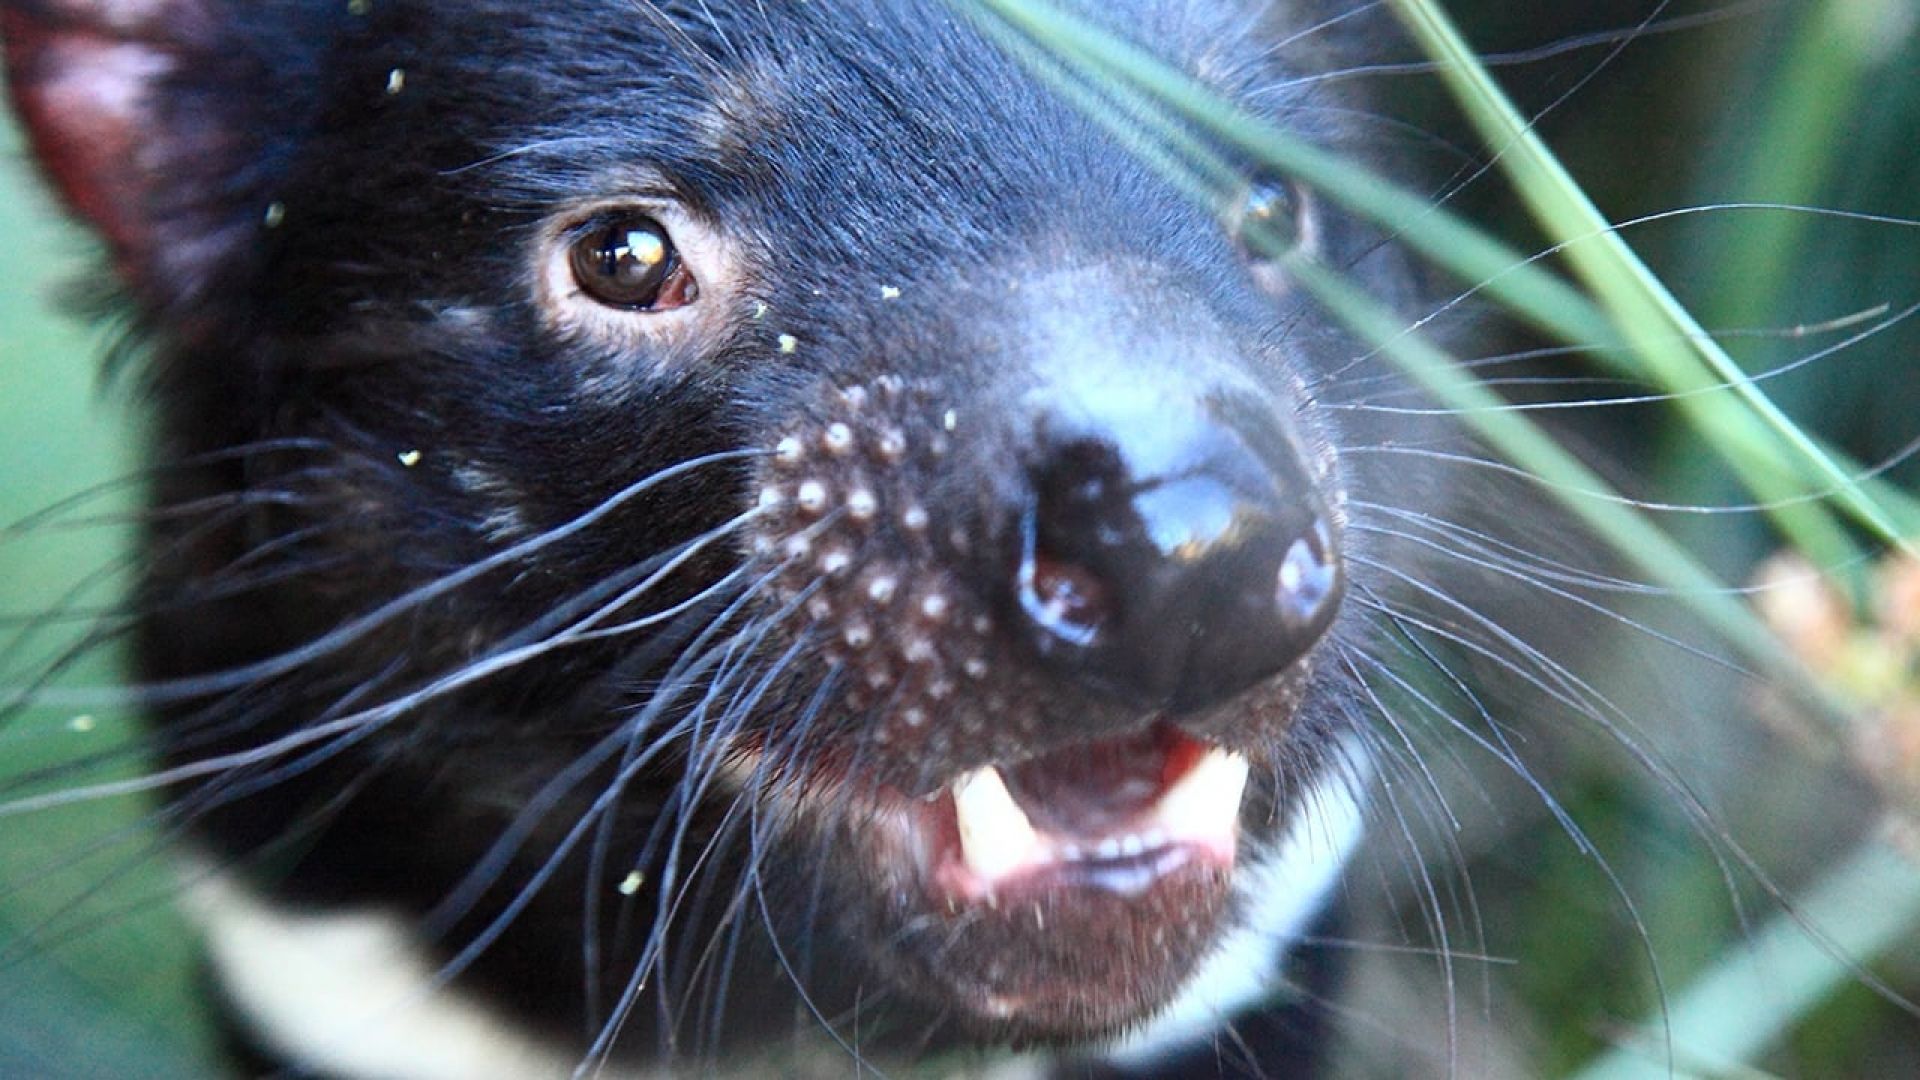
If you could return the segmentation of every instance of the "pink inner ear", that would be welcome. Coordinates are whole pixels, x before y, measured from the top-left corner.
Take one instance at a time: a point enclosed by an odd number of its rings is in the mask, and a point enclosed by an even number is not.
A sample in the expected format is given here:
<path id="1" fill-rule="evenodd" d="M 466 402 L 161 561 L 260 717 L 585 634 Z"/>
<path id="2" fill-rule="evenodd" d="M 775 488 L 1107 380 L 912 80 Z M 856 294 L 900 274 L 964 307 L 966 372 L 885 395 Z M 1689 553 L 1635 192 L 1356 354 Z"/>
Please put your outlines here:
<path id="1" fill-rule="evenodd" d="M 106 238 L 123 273 L 133 275 L 150 254 L 145 215 L 149 163 L 142 150 L 150 121 L 148 89 L 172 67 L 168 54 L 156 46 L 78 25 L 51 25 L 10 10 L 0 17 L 10 85 L 15 105 L 46 174 L 67 203 Z M 115 22 L 141 8 L 150 17 L 154 5 L 103 3 L 79 6 L 101 19 Z"/>

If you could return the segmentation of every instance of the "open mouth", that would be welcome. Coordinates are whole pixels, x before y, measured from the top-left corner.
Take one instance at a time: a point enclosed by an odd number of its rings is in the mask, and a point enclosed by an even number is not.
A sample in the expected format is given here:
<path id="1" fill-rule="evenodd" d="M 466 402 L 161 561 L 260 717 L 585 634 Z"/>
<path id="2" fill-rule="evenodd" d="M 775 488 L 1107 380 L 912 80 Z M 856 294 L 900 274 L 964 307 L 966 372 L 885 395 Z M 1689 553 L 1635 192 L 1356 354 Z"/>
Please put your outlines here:
<path id="1" fill-rule="evenodd" d="M 1170 1001 L 1221 937 L 1242 847 L 1242 808 L 1250 783 L 1249 759 L 1160 721 L 1126 735 L 1080 743 L 1025 759 L 967 769 L 927 796 L 916 797 L 882 784 L 859 792 L 857 779 L 830 770 L 761 788 L 767 798 L 789 807 L 847 857 L 849 870 L 830 879 L 839 891 L 832 913 L 855 939 L 868 943 L 863 957 L 911 995 L 967 1028 L 1029 1038 L 1078 1040 L 1122 1031 Z M 734 761 L 744 787 L 766 759 L 749 750 Z"/>
<path id="2" fill-rule="evenodd" d="M 1240 806 L 1249 773 L 1245 756 L 1200 742 L 1161 722 L 1138 734 L 1070 747 L 1012 765 L 981 767 L 957 777 L 940 797 L 920 808 L 923 866 L 929 884 L 949 902 L 990 903 L 1086 890 L 1135 897 L 1184 868 L 1230 870 L 1235 858 Z"/>

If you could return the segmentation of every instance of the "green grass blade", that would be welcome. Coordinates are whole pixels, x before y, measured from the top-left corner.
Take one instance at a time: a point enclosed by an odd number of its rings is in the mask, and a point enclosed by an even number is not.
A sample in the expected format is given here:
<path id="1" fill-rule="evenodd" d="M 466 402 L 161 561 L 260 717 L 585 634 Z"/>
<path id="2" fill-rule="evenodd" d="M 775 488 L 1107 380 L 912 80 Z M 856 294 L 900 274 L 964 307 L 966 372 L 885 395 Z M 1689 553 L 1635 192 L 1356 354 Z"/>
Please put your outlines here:
<path id="1" fill-rule="evenodd" d="M 1208 89 L 1095 24 L 1046 3 L 1021 0 L 955 0 L 985 24 L 1001 23 L 1015 28 L 1050 52 L 1097 75 L 1139 86 L 1168 107 L 1261 160 L 1296 177 L 1352 211 L 1395 232 L 1406 245 L 1492 297 L 1550 336 L 1593 352 L 1614 370 L 1645 378 L 1646 370 L 1628 356 L 1609 315 L 1536 259 L 1529 258 L 1434 205 L 1427 197 L 1401 189 L 1363 168 L 1233 108 Z M 1694 401 L 1694 415 L 1712 418 L 1715 448 L 1753 464 L 1761 500 L 1796 522 L 1810 518 L 1820 522 L 1798 530 L 1825 563 L 1836 566 L 1852 559 L 1852 546 L 1813 502 L 1828 495 L 1857 491 L 1865 470 L 1821 446 L 1815 450 L 1843 472 L 1811 493 L 1791 481 L 1802 471 L 1751 414 L 1716 390 L 1733 386 L 1757 395 L 1743 374 L 1731 370 L 1731 379 L 1695 379 L 1673 390 Z M 1696 325 L 1690 331 L 1664 327 L 1660 338 L 1696 372 L 1695 350 L 1712 344 Z M 1920 535 L 1920 507 L 1901 505 L 1902 535 Z M 1603 222 L 1593 237 L 1612 237 L 1613 229 Z M 1880 508 L 1882 502 L 1867 496 L 1866 503 Z"/>
<path id="2" fill-rule="evenodd" d="M 1862 976 L 1858 967 L 1907 943 L 1920 919 L 1920 871 L 1906 854 L 1871 840 L 1833 867 L 1793 911 L 1776 914 L 1746 945 L 1727 951 L 1715 966 L 1693 982 L 1664 1012 L 1663 1018 L 1648 1022 L 1643 1037 L 1620 1046 L 1577 1074 L 1577 1080 L 1639 1080 L 1692 1074 L 1722 1076 L 1758 1056 L 1793 1029 L 1800 1017 L 1835 991 Z M 1665 1060 L 1669 1042 L 1676 1060 Z"/>
<path id="3" fill-rule="evenodd" d="M 1837 167 L 1853 110 L 1862 104 L 1861 90 L 1875 59 L 1870 37 L 1893 20 L 1903 0 L 1827 0 L 1807 7 L 1793 19 L 1790 52 L 1770 81 L 1774 91 L 1739 172 L 1744 200 L 1804 206 L 1819 198 Z M 1729 232 L 1717 248 L 1720 273 L 1706 310 L 1720 326 L 1760 325 L 1788 291 L 1796 261 L 1790 254 L 1799 250 L 1810 221 L 1807 215 L 1778 211 Z"/>
<path id="4" fill-rule="evenodd" d="M 1290 275 L 1355 332 L 1396 362 L 1442 404 L 1457 411 L 1497 453 L 1513 461 L 1524 461 L 1546 490 L 1633 563 L 1648 578 L 1678 592 L 1741 651 L 1769 669 L 1790 676 L 1807 696 L 1831 713 L 1841 709 L 1742 602 L 1677 543 L 1635 510 L 1602 478 L 1520 412 L 1509 409 L 1498 395 L 1467 373 L 1444 351 L 1406 328 L 1404 319 L 1332 270 L 1308 258 L 1296 256 L 1287 261 Z"/>
<path id="5" fill-rule="evenodd" d="M 1498 158 L 1539 225 L 1563 245 L 1563 254 L 1578 276 L 1595 293 L 1662 384 L 1683 395 L 1678 401 L 1691 420 L 1724 448 L 1724 434 L 1747 422 L 1724 397 L 1688 393 L 1702 386 L 1720 382 L 1833 490 L 1833 499 L 1881 539 L 1912 554 L 1920 553 L 1910 533 L 1852 479 L 1855 471 L 1838 463 L 1754 385 L 1631 249 L 1506 98 L 1445 14 L 1431 0 L 1388 0 L 1392 8 L 1439 66 L 1440 74 L 1486 142 L 1498 150 Z M 1734 454 L 1726 458 L 1794 542 L 1824 567 L 1857 563 L 1857 548 L 1838 526 L 1810 504 L 1790 501 L 1799 491 L 1777 462 Z"/>

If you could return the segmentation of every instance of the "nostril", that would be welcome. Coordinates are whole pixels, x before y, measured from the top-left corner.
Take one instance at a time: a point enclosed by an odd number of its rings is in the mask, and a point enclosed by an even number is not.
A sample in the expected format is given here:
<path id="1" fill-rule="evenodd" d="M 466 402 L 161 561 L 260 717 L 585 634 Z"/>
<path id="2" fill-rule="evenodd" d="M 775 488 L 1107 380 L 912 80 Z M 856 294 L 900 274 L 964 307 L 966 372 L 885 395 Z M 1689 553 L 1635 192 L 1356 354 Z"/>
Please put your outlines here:
<path id="1" fill-rule="evenodd" d="M 1018 573 L 1018 601 L 1030 622 L 1051 637 L 1079 647 L 1090 647 L 1114 612 L 1108 585 L 1086 567 L 1058 557 L 1036 546 L 1034 520 L 1029 514 L 1022 529 L 1027 537 Z M 1046 637 L 1041 638 L 1041 648 L 1049 651 Z"/>
<path id="2" fill-rule="evenodd" d="M 1015 596 L 1034 647 L 1044 656 L 1089 649 L 1104 643 L 1128 598 L 1125 563 L 1131 550 L 1139 547 L 1139 525 L 1125 481 L 1125 470 L 1113 447 L 1097 441 L 1081 440 L 1059 448 L 1034 474 L 1031 498 L 1021 513 L 1019 561 L 1015 573 Z"/>
<path id="3" fill-rule="evenodd" d="M 1327 619 L 1336 600 L 1340 582 L 1338 565 L 1335 559 L 1330 527 L 1325 518 L 1317 515 L 1310 530 L 1289 545 L 1279 567 L 1274 609 L 1280 624 L 1290 632 L 1298 634 L 1309 633 Z"/>

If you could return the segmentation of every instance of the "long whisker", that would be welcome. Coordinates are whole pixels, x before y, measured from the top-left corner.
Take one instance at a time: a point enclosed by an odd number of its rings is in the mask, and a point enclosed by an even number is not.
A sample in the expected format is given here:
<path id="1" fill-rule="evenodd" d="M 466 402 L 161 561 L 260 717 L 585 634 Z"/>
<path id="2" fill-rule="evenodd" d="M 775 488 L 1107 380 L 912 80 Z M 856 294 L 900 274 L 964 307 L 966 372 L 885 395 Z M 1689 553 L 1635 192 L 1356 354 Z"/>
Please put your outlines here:
<path id="1" fill-rule="evenodd" d="M 632 483 L 569 522 L 519 542 L 424 585 L 416 587 L 364 615 L 352 619 L 305 644 L 277 656 L 212 675 L 173 679 L 134 687 L 117 700 L 127 703 L 156 704 L 187 700 L 257 683 L 300 670 L 336 653 L 395 620 L 496 571 L 519 563 L 596 525 L 624 505 L 654 489 L 706 467 L 760 457 L 758 450 L 734 450 L 719 452 L 675 464 Z"/>

